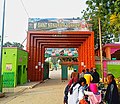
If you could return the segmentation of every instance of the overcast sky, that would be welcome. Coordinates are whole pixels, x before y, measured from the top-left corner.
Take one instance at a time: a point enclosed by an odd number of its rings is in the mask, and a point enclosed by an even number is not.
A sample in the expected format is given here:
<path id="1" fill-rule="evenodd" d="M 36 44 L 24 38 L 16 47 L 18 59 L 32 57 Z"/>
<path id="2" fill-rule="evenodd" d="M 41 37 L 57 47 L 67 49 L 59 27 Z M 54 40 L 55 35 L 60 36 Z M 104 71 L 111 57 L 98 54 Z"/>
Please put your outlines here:
<path id="1" fill-rule="evenodd" d="M 80 17 L 82 16 L 81 11 L 86 8 L 85 1 L 87 0 L 6 0 L 5 24 L 4 41 L 5 42 L 9 41 L 12 42 L 17 42 L 22 43 L 26 37 L 27 35 L 26 30 L 27 32 L 28 24 L 28 20 L 29 16 L 31 18 L 37 17 L 36 18 L 55 18 L 63 18 L 70 17 L 68 18 L 76 17 Z M 5 0 L 0 0 L 0 36 L 2 33 L 2 19 L 3 5 L 3 1 Z M 24 10 L 24 8 L 21 1 L 23 1 L 25 8 Z M 26 45 L 26 41 L 23 45 L 25 46 Z M 27 14 L 25 11 L 26 8 Z"/>

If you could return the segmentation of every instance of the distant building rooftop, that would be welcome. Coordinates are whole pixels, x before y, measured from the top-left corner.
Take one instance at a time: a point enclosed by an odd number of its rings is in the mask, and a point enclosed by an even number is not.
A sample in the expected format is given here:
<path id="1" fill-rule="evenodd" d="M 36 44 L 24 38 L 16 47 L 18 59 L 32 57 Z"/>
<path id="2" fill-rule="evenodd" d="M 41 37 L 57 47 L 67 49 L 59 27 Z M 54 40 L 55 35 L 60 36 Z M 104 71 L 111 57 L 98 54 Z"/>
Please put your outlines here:
<path id="1" fill-rule="evenodd" d="M 105 44 L 103 47 L 103 48 L 108 47 L 120 47 L 120 43 L 111 43 L 109 44 Z"/>

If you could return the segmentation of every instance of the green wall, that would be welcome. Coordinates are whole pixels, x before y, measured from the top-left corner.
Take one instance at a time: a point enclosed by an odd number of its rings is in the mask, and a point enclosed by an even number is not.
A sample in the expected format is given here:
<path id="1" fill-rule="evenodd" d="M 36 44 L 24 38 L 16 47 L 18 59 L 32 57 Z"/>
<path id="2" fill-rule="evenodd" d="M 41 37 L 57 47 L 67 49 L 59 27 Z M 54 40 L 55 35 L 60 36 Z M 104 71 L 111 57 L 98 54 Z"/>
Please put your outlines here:
<path id="1" fill-rule="evenodd" d="M 3 87 L 14 87 L 18 85 L 16 84 L 20 84 L 20 85 L 27 82 L 27 72 L 26 68 L 27 68 L 28 53 L 25 51 L 17 48 L 13 48 L 13 47 L 11 48 L 3 48 L 2 64 L 2 68 L 3 80 Z M 20 72 L 20 74 L 18 75 L 18 72 Z M 19 78 L 19 79 L 18 81 L 18 76 Z M 21 70 L 18 70 L 19 69 Z"/>
<path id="2" fill-rule="evenodd" d="M 108 73 L 112 73 L 115 77 L 116 78 L 120 77 L 120 65 L 109 65 L 107 66 L 108 70 Z"/>
<path id="3" fill-rule="evenodd" d="M 117 78 L 120 77 L 120 62 L 119 61 L 115 61 L 111 60 L 112 61 L 108 61 L 107 64 L 107 73 L 110 73 L 114 75 L 116 79 Z M 97 62 L 96 67 L 96 68 L 100 75 L 101 76 L 100 63 L 98 64 Z"/>
<path id="4" fill-rule="evenodd" d="M 27 69 L 28 57 L 28 53 L 27 52 L 22 50 L 18 50 L 17 64 L 17 66 L 22 65 L 22 70 L 21 79 L 20 83 L 21 82 L 20 84 L 23 84 L 27 82 Z M 18 69 L 17 67 L 17 71 L 18 73 Z"/>

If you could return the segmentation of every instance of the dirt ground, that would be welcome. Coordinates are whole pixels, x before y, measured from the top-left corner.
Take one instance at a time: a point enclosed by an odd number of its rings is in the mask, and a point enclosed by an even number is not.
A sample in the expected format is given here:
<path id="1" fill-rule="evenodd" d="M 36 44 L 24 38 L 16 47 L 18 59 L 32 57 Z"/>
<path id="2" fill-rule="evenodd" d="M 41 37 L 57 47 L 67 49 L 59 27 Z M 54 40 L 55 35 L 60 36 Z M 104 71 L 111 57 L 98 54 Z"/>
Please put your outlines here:
<path id="1" fill-rule="evenodd" d="M 38 85 L 35 88 L 31 89 L 27 89 L 24 91 L 18 94 L 14 95 L 7 96 L 3 98 L 0 98 L 0 104 L 63 104 L 64 89 L 66 85 L 68 82 L 68 80 L 64 81 L 61 80 L 61 70 L 52 70 L 54 71 L 50 71 L 50 79 L 45 81 L 45 82 Z M 69 71 L 69 76 L 71 72 L 72 71 Z"/>

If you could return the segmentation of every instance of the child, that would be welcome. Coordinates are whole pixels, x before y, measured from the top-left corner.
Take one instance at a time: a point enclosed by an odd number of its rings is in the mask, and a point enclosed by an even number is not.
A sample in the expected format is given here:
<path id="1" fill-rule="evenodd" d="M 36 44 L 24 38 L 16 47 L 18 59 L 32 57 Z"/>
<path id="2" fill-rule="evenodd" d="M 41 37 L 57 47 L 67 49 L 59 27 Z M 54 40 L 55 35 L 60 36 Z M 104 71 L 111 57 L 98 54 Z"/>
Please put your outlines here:
<path id="1" fill-rule="evenodd" d="M 107 90 L 105 96 L 105 100 L 107 103 L 108 104 L 120 104 L 119 100 L 119 96 L 118 89 L 116 83 L 114 79 L 114 76 L 112 74 L 108 74 L 107 77 L 107 81 L 108 85 Z"/>
<path id="2" fill-rule="evenodd" d="M 79 78 L 79 74 L 75 68 L 74 70 L 71 74 L 71 80 L 72 78 L 74 82 L 77 82 Z"/>

